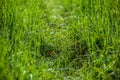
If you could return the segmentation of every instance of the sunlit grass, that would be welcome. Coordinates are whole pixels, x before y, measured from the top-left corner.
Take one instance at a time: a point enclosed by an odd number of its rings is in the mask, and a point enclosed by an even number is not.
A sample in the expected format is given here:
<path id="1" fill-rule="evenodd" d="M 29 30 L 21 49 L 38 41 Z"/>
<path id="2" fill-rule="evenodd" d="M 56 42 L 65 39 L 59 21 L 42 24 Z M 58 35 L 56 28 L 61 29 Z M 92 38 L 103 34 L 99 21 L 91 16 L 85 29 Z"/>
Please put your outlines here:
<path id="1" fill-rule="evenodd" d="M 0 80 L 118 80 L 120 77 L 120 37 L 120 1 L 118 0 L 114 1 L 114 0 L 59 0 L 1 0 L 0 3 Z"/>

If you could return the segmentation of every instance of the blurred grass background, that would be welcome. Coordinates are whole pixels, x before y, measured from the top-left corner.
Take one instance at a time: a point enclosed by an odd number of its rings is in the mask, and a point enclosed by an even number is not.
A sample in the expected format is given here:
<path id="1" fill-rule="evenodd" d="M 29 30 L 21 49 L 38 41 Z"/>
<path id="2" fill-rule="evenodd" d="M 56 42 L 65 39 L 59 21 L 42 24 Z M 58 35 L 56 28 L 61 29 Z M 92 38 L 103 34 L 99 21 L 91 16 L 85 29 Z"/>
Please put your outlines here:
<path id="1" fill-rule="evenodd" d="M 120 78 L 120 20 L 120 0 L 62 0 L 58 0 L 60 1 L 54 0 L 0 0 L 0 80 L 119 80 Z"/>

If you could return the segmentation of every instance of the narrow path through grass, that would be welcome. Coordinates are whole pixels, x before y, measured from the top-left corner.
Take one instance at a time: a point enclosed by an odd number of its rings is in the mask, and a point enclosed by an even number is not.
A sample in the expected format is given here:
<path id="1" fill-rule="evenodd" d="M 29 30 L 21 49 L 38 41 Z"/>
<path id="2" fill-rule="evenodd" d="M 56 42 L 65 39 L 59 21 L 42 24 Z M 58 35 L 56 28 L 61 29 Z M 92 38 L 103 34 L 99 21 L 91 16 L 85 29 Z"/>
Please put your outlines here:
<path id="1" fill-rule="evenodd" d="M 64 24 L 64 19 L 61 15 L 63 8 L 63 7 L 64 6 L 60 5 L 60 1 L 54 0 L 50 0 L 48 1 L 46 0 L 45 3 L 47 7 L 46 9 L 50 12 L 49 18 L 51 22 L 50 23 L 50 24 L 54 24 L 58 27 L 62 27 Z"/>

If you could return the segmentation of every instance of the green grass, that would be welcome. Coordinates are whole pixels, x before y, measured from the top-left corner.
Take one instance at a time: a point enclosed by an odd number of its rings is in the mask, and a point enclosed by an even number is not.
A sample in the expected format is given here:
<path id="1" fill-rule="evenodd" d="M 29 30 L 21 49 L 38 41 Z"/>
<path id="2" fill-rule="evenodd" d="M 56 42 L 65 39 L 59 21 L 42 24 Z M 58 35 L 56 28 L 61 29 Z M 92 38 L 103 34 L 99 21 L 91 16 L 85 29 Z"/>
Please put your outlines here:
<path id="1" fill-rule="evenodd" d="M 0 0 L 0 80 L 119 80 L 120 78 L 120 0 Z"/>

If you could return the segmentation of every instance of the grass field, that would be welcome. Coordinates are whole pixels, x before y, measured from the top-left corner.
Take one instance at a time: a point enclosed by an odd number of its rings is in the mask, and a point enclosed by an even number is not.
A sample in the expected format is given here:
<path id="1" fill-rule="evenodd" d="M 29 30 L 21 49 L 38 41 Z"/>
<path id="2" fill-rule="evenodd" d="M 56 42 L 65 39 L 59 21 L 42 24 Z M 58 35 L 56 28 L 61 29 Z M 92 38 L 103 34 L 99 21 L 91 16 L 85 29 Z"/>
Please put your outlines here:
<path id="1" fill-rule="evenodd" d="M 119 80 L 120 78 L 120 0 L 0 0 L 0 80 Z"/>

